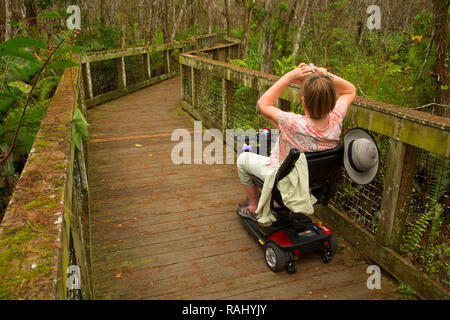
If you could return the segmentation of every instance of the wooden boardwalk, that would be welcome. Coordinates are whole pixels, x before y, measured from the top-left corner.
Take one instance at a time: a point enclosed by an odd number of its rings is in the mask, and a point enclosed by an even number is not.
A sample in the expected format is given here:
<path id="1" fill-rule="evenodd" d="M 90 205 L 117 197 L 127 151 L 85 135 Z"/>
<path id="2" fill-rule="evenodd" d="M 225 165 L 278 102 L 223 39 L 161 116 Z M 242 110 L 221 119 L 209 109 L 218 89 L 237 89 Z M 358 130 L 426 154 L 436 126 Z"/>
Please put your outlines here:
<path id="1" fill-rule="evenodd" d="M 236 204 L 245 198 L 237 176 L 235 165 L 173 165 L 170 156 L 172 147 L 178 142 L 170 142 L 171 132 L 178 127 L 193 131 L 193 119 L 180 109 L 180 78 L 174 78 L 89 110 L 90 136 L 88 152 L 91 216 L 91 230 L 94 295 L 96 299 L 397 299 L 396 284 L 383 274 L 380 290 L 367 290 L 367 262 L 347 243 L 340 241 L 339 250 L 330 264 L 323 264 L 319 254 L 306 255 L 297 262 L 298 272 L 293 275 L 270 272 L 263 261 L 263 249 L 247 232 L 235 213 Z"/>

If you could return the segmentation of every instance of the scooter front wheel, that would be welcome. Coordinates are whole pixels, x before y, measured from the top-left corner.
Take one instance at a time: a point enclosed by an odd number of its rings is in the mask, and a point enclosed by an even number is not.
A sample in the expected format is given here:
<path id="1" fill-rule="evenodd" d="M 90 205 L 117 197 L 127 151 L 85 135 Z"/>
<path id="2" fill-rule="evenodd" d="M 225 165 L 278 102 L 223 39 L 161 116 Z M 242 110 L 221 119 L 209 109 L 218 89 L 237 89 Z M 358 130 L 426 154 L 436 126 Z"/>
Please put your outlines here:
<path id="1" fill-rule="evenodd" d="M 282 249 L 278 247 L 274 244 L 269 242 L 265 245 L 264 250 L 264 255 L 266 264 L 270 270 L 274 272 L 278 272 L 282 270 L 286 265 L 286 254 Z"/>

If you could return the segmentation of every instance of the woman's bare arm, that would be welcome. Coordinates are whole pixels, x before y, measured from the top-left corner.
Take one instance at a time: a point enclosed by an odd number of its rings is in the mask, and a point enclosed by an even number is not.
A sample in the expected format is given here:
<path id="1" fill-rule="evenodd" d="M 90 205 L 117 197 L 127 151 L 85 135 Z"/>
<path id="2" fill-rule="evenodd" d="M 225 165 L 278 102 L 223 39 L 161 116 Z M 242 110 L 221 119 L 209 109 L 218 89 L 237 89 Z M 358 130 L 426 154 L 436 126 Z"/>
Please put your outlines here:
<path id="1" fill-rule="evenodd" d="M 304 63 L 302 63 L 295 69 L 289 72 L 284 75 L 269 89 L 262 95 L 257 104 L 260 112 L 264 115 L 275 128 L 278 128 L 278 116 L 280 109 L 276 108 L 275 105 L 277 100 L 283 91 L 292 83 L 302 85 L 306 77 L 312 73 L 313 69 L 309 66 Z"/>

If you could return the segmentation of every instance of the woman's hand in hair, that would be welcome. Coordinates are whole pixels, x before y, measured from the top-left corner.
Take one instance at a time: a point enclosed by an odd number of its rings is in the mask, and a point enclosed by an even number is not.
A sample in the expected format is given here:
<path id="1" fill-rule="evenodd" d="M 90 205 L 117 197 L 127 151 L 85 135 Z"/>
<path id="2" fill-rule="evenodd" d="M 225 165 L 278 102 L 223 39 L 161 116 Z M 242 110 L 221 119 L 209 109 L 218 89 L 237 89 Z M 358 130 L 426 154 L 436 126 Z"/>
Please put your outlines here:
<path id="1" fill-rule="evenodd" d="M 314 69 L 315 71 L 325 75 L 329 75 L 328 71 L 327 69 L 323 67 L 319 67 L 315 66 Z"/>
<path id="2" fill-rule="evenodd" d="M 300 65 L 293 70 L 289 72 L 284 75 L 289 78 L 290 83 L 294 83 L 302 86 L 305 80 L 314 70 L 313 68 L 304 63 L 301 63 Z"/>

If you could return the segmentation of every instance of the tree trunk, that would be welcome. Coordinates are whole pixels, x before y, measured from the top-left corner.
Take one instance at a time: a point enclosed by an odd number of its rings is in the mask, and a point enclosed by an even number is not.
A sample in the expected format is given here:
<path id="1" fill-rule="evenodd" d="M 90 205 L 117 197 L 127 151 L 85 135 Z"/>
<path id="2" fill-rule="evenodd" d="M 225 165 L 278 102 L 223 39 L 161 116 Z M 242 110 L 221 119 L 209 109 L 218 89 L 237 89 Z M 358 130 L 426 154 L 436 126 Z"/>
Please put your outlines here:
<path id="1" fill-rule="evenodd" d="M 168 23 L 168 1 L 163 0 L 162 2 L 161 9 L 161 18 L 162 22 L 161 25 L 163 34 L 164 42 L 164 43 L 168 43 L 170 39 L 170 33 Z"/>
<path id="2" fill-rule="evenodd" d="M 226 23 L 227 31 L 227 35 L 230 36 L 231 36 L 231 0 L 224 0 L 225 10 Z"/>
<path id="3" fill-rule="evenodd" d="M 148 18 L 147 36 L 147 40 L 151 45 L 154 41 L 152 40 L 154 39 L 153 22 L 153 0 L 147 0 Z"/>
<path id="4" fill-rule="evenodd" d="M 11 13 L 9 3 L 11 1 L 7 0 L 4 0 L 5 21 L 4 40 L 5 42 L 11 38 L 12 30 L 11 26 L 9 23 L 11 20 Z"/>
<path id="5" fill-rule="evenodd" d="M 415 1 L 410 1 L 409 4 L 408 9 L 404 23 L 403 32 L 407 32 L 407 29 L 409 25 L 409 22 L 411 15 L 412 10 L 415 3 L 413 2 Z"/>
<path id="6" fill-rule="evenodd" d="M 141 37 L 141 26 L 143 25 L 142 22 L 142 12 L 141 8 L 142 4 L 141 5 L 141 0 L 138 0 L 138 19 L 137 30 L 136 39 L 135 43 L 141 42 L 143 40 Z"/>
<path id="7" fill-rule="evenodd" d="M 274 38 L 274 33 L 272 29 L 272 22 L 273 2 L 275 1 L 269 0 L 265 0 L 265 4 L 264 8 L 266 13 L 265 20 L 263 25 L 262 44 L 262 55 L 261 66 L 260 71 L 268 73 L 272 73 L 273 69 L 272 68 L 273 44 Z"/>
<path id="8" fill-rule="evenodd" d="M 120 44 L 120 48 L 125 48 L 126 30 L 127 12 L 128 6 L 127 2 L 124 2 L 123 4 L 123 8 L 121 20 L 121 35 Z"/>
<path id="9" fill-rule="evenodd" d="M 289 35 L 290 27 L 293 23 L 296 13 L 299 2 L 300 1 L 294 1 L 293 6 L 290 12 L 289 13 L 287 25 L 287 27 L 282 30 L 282 39 L 287 41 Z M 282 56 L 286 56 L 288 53 L 288 47 L 287 45 L 283 45 L 282 50 Z"/>
<path id="10" fill-rule="evenodd" d="M 241 2 L 244 11 L 243 26 L 244 33 L 242 45 L 242 58 L 244 59 L 248 57 L 248 45 L 250 29 L 250 21 L 252 13 L 254 6 L 255 5 L 254 0 L 241 0 Z"/>
<path id="11" fill-rule="evenodd" d="M 436 91 L 435 102 L 441 104 L 447 105 L 449 101 L 448 96 L 448 54 L 449 51 L 447 38 L 448 32 L 447 28 L 448 26 L 448 10 L 449 0 L 433 0 L 433 5 L 435 36 L 435 62 L 436 84 L 437 86 Z"/>
<path id="12" fill-rule="evenodd" d="M 170 42 L 174 42 L 177 30 L 180 24 L 184 14 L 186 8 L 187 2 L 187 0 L 184 0 L 181 6 L 181 9 L 179 14 L 173 26 L 173 27 L 170 38 Z"/>
<path id="13" fill-rule="evenodd" d="M 106 23 L 105 16 L 106 3 L 104 2 L 107 0 L 100 0 L 100 24 L 102 27 L 105 26 Z"/>
<path id="14" fill-rule="evenodd" d="M 213 25 L 212 12 L 213 5 L 212 4 L 213 0 L 204 0 L 204 2 L 206 9 L 208 17 L 208 33 L 211 34 L 213 29 Z"/>
<path id="15" fill-rule="evenodd" d="M 30 31 L 31 29 L 33 34 L 37 32 L 37 1 L 35 0 L 25 0 L 25 6 L 26 16 L 25 18 L 27 27 Z M 32 35 L 35 36 L 35 34 Z"/>
<path id="16" fill-rule="evenodd" d="M 310 0 L 305 0 L 305 4 L 303 10 L 303 14 L 302 19 L 300 25 L 297 30 L 297 33 L 295 34 L 293 46 L 293 61 L 295 62 L 299 52 L 301 39 L 301 33 L 305 22 L 306 16 L 308 9 Z"/>

